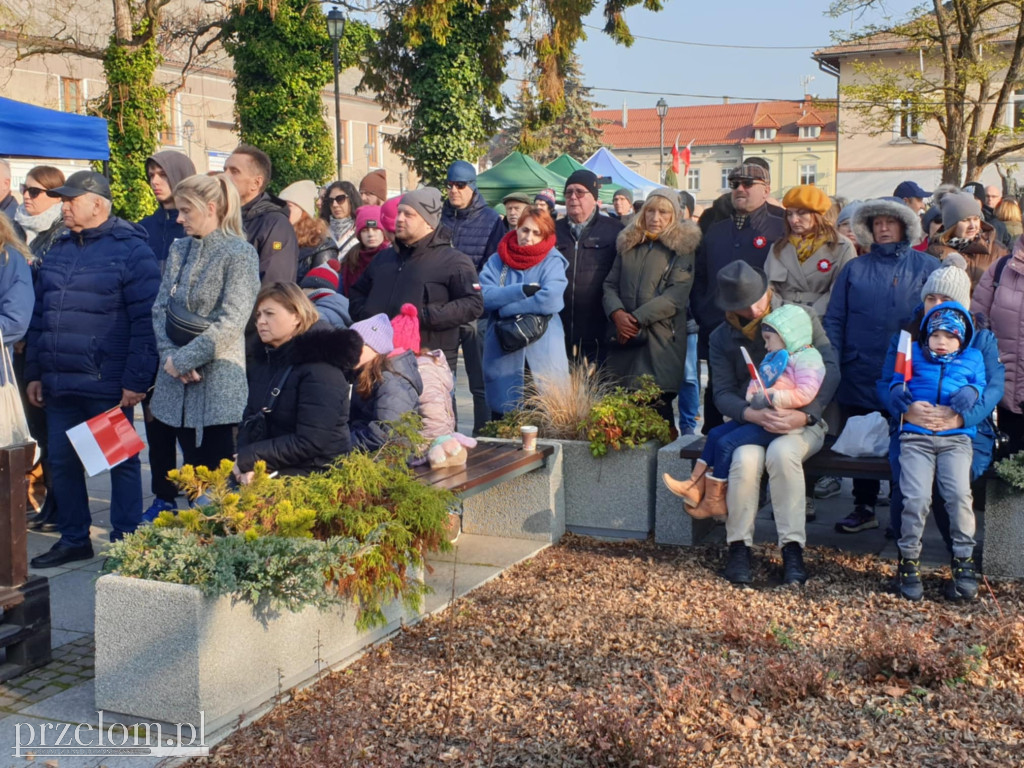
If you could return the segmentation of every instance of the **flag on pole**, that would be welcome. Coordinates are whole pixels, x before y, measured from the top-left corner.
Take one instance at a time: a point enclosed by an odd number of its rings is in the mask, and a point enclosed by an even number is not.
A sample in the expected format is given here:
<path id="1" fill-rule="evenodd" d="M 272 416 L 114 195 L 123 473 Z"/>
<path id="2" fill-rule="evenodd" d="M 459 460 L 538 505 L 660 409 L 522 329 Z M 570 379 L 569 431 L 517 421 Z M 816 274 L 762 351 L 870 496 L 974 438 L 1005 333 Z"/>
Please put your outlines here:
<path id="1" fill-rule="evenodd" d="M 691 139 L 687 146 L 681 150 L 678 150 L 678 134 L 677 136 L 677 151 L 684 165 L 683 175 L 686 176 L 689 170 L 691 162 L 691 149 L 694 139 Z M 678 167 L 674 165 L 674 169 L 678 176 Z"/>
<path id="2" fill-rule="evenodd" d="M 681 152 L 679 148 L 679 135 L 678 132 L 671 152 L 672 156 L 672 169 L 674 173 L 678 175 L 680 171 Z"/>
<path id="3" fill-rule="evenodd" d="M 767 394 L 763 382 L 755 365 L 749 353 L 745 347 L 741 346 L 741 351 L 751 377 L 751 380 L 756 382 L 761 393 L 767 400 Z"/>
<path id="4" fill-rule="evenodd" d="M 133 426 L 126 418 L 120 407 L 115 407 L 67 430 L 67 434 L 87 473 L 90 477 L 112 468 L 136 455 L 145 447 Z"/>
<path id="5" fill-rule="evenodd" d="M 905 387 L 912 377 L 912 347 L 913 341 L 909 331 L 902 330 L 898 342 L 897 355 L 895 367 L 895 372 L 902 376 Z"/>

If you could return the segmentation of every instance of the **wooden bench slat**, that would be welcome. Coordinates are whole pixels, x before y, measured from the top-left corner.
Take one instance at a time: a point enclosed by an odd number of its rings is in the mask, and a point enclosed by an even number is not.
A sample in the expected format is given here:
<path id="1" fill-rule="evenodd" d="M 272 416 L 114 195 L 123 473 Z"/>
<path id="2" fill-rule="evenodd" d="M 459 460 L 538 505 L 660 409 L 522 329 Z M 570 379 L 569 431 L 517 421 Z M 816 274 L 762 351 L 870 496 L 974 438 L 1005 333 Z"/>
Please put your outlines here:
<path id="1" fill-rule="evenodd" d="M 417 479 L 426 484 L 432 485 L 440 481 L 451 477 L 465 470 L 465 466 L 443 467 L 432 469 L 427 463 L 416 468 Z M 481 443 L 472 449 L 468 449 L 467 465 L 485 460 L 489 457 L 504 452 L 512 446 L 490 443 Z"/>
<path id="2" fill-rule="evenodd" d="M 466 466 L 460 467 L 447 467 L 421 474 L 417 478 L 422 482 L 449 490 L 458 494 L 463 494 L 467 491 L 480 492 L 498 481 L 520 475 L 544 465 L 548 456 L 552 454 L 554 449 L 550 446 L 539 446 L 537 451 L 526 453 L 518 445 L 506 444 L 488 444 L 494 446 L 493 450 L 484 451 L 470 450 Z"/>
<path id="3" fill-rule="evenodd" d="M 830 449 L 835 439 L 827 437 L 823 449 L 807 459 L 804 464 L 806 475 L 813 478 L 828 475 L 864 479 L 891 480 L 891 469 L 887 457 L 851 457 L 835 453 Z M 706 438 L 702 438 L 689 444 L 680 450 L 680 457 L 686 459 L 698 459 L 704 446 Z"/>

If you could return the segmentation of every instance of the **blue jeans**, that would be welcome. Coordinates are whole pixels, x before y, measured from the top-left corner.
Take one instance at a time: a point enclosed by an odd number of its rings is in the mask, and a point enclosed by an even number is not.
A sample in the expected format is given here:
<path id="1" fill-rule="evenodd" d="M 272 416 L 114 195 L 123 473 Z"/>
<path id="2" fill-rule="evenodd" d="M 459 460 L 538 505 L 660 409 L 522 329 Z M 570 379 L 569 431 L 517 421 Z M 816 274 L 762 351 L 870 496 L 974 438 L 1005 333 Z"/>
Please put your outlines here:
<path id="1" fill-rule="evenodd" d="M 51 471 L 53 478 L 53 486 L 58 508 L 57 523 L 61 535 L 60 544 L 71 547 L 85 546 L 90 540 L 91 513 L 84 469 L 66 433 L 68 429 L 117 405 L 117 400 L 76 397 L 49 397 L 45 405 L 47 420 Z M 136 529 L 141 521 L 142 505 L 141 463 L 137 455 L 111 469 L 110 541 L 116 541 Z M 132 420 L 132 409 L 123 409 L 127 419 Z"/>
<path id="2" fill-rule="evenodd" d="M 757 445 L 765 448 L 779 435 L 768 431 L 756 424 L 745 424 L 735 421 L 729 421 L 712 429 L 707 436 L 701 458 L 711 469 L 710 475 L 715 478 L 724 479 L 728 477 L 734 451 L 744 445 Z"/>
<path id="3" fill-rule="evenodd" d="M 699 360 L 697 350 L 697 342 L 698 334 L 689 334 L 687 338 L 684 379 L 680 386 L 678 394 L 679 424 L 679 433 L 688 434 L 695 432 L 700 406 Z"/>

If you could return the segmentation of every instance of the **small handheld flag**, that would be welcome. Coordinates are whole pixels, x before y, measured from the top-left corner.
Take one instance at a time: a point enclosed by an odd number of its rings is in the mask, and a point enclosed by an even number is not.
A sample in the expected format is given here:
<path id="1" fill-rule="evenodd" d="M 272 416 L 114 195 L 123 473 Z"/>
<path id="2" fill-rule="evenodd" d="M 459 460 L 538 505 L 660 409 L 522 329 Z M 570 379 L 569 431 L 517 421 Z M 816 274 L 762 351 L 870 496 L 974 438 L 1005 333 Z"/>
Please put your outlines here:
<path id="1" fill-rule="evenodd" d="M 901 374 L 905 389 L 907 384 L 912 379 L 912 347 L 913 343 L 911 335 L 908 330 L 902 330 L 898 341 L 897 356 L 895 366 L 895 372 Z"/>
<path id="2" fill-rule="evenodd" d="M 767 400 L 767 393 L 756 366 L 755 366 L 749 353 L 746 348 L 741 346 L 740 348 L 749 372 L 751 376 L 751 380 L 756 382 L 761 393 Z"/>
<path id="3" fill-rule="evenodd" d="M 141 452 L 144 446 L 135 429 L 119 407 L 115 407 L 65 431 L 87 473 L 91 477 L 114 467 Z"/>

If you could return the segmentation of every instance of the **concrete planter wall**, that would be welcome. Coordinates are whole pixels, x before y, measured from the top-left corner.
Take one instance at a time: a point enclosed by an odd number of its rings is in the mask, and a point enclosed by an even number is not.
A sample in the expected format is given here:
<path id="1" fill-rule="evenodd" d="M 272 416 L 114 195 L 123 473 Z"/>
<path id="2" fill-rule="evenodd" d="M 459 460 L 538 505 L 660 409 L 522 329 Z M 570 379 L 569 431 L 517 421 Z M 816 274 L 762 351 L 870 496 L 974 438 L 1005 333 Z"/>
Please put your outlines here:
<path id="1" fill-rule="evenodd" d="M 986 575 L 1005 578 L 1024 578 L 1024 494 L 1001 480 L 986 481 L 986 495 L 983 569 Z"/>
<path id="2" fill-rule="evenodd" d="M 256 710 L 279 693 L 311 680 L 319 671 L 333 666 L 397 629 L 407 615 L 402 603 L 391 603 L 385 611 L 387 625 L 367 632 L 355 630 L 355 608 L 349 604 L 323 613 L 314 608 L 259 617 L 250 603 L 229 598 L 205 598 L 195 587 L 104 574 L 96 583 L 96 619 L 95 692 L 97 708 L 170 723 L 197 723 L 202 710 L 208 734 L 237 720 L 239 715 Z"/>
<path id="3" fill-rule="evenodd" d="M 606 456 L 597 459 L 590 454 L 589 443 L 581 441 L 555 440 L 562 446 L 566 528 L 576 533 L 618 539 L 642 539 L 648 536 L 654 525 L 657 460 L 659 444 L 652 440 L 639 448 L 618 451 L 610 450 Z"/>

